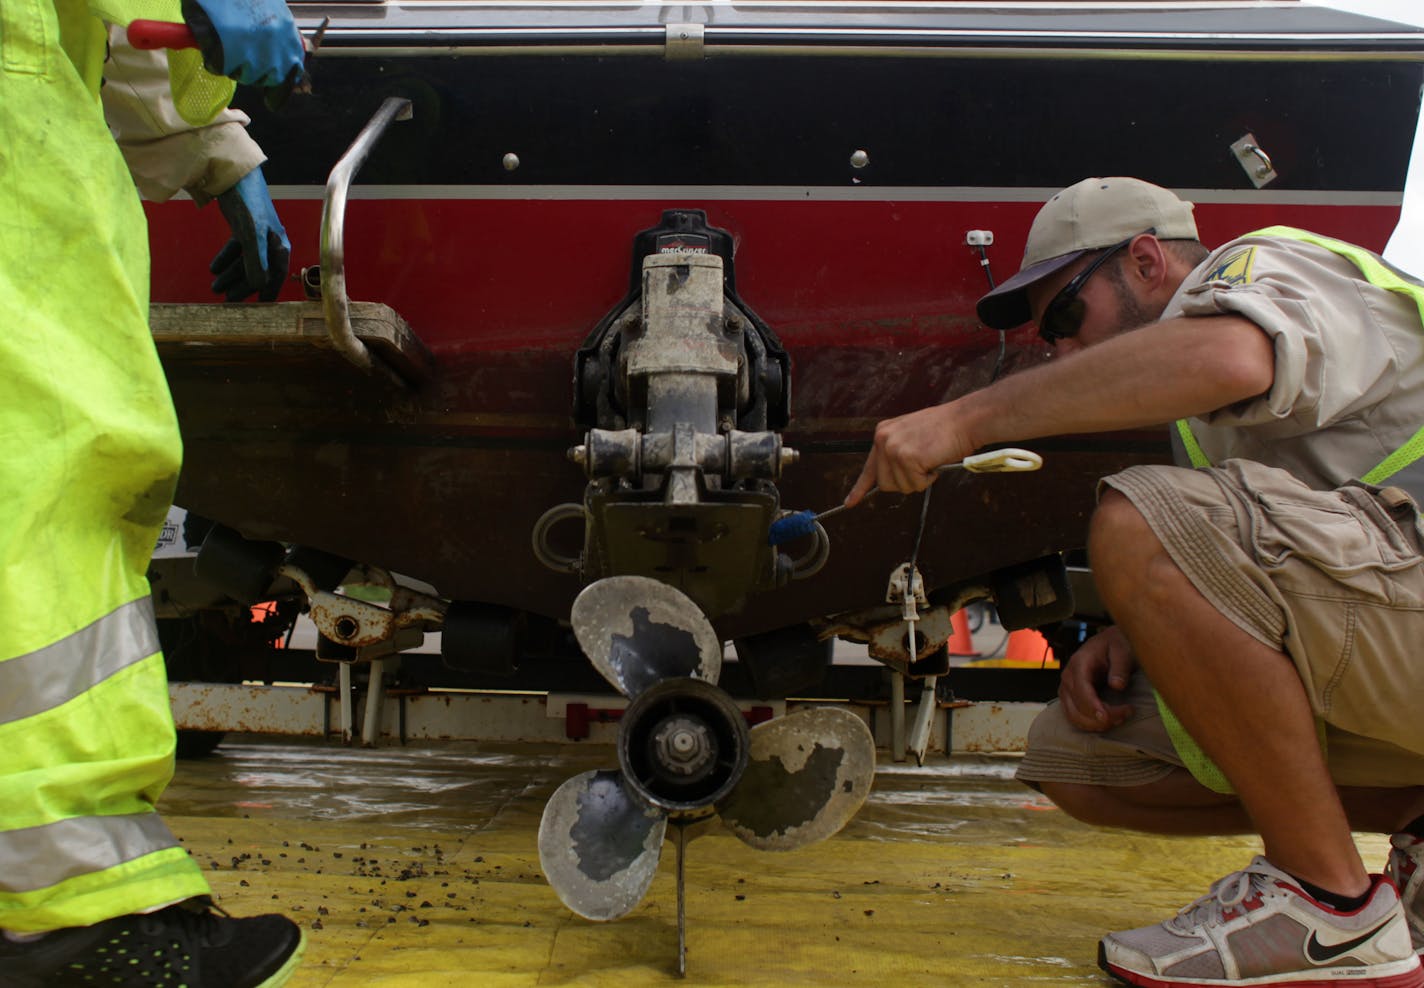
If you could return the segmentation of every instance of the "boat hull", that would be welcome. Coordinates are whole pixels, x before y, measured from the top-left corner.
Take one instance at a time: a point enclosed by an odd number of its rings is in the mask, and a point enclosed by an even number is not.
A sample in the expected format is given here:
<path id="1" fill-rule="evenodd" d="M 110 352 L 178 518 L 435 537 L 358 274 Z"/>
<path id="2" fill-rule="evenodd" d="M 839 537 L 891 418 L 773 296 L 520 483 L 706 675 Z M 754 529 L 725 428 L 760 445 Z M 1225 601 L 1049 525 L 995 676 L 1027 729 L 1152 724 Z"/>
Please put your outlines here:
<path id="1" fill-rule="evenodd" d="M 782 438 L 802 454 L 777 483 L 784 508 L 822 510 L 838 503 L 858 475 L 876 421 L 962 395 L 1047 356 L 1031 330 L 998 335 L 977 324 L 973 304 L 994 278 L 1015 272 L 1032 215 L 1050 193 L 1089 174 L 1137 174 L 1194 198 L 1203 240 L 1211 244 L 1271 223 L 1302 226 L 1381 250 L 1397 219 L 1423 71 L 1412 52 L 1389 58 L 1160 51 L 1153 58 L 1114 51 L 903 50 L 847 53 L 801 50 L 689 61 L 558 49 L 549 55 L 444 46 L 412 28 L 403 47 L 336 20 L 331 53 L 318 56 L 315 93 L 278 116 L 248 102 L 253 132 L 271 158 L 265 170 L 293 244 L 293 270 L 317 265 L 322 185 L 331 166 L 384 96 L 411 98 L 414 119 L 393 125 L 362 172 L 347 211 L 346 277 L 352 298 L 385 303 L 404 318 L 434 357 L 434 379 L 414 391 L 379 385 L 343 365 L 255 353 L 164 353 L 187 450 L 178 503 L 254 537 L 302 543 L 422 579 L 448 598 L 483 601 L 563 619 L 580 581 L 541 566 L 529 544 L 535 521 L 554 504 L 582 501 L 586 479 L 564 454 L 582 439 L 572 420 L 574 352 L 638 279 L 629 259 L 633 236 L 671 208 L 696 208 L 735 238 L 735 291 L 779 337 L 792 361 L 791 421 Z M 948 477 L 935 485 L 919 564 L 933 589 L 1083 544 L 1097 478 L 1131 464 L 1170 459 L 1164 430 L 1039 442 L 1046 466 L 1038 475 Z M 913 548 L 921 500 L 884 494 L 829 523 L 831 561 L 816 577 L 754 595 L 717 625 L 730 638 L 882 603 L 888 574 Z M 149 205 L 156 303 L 206 303 L 205 250 L 226 235 L 217 211 L 180 201 Z M 1258 191 L 1228 146 L 1247 132 L 1272 152 L 1278 180 Z M 969 230 L 992 232 L 987 262 L 965 243 Z M 302 297 L 295 280 L 282 298 Z"/>

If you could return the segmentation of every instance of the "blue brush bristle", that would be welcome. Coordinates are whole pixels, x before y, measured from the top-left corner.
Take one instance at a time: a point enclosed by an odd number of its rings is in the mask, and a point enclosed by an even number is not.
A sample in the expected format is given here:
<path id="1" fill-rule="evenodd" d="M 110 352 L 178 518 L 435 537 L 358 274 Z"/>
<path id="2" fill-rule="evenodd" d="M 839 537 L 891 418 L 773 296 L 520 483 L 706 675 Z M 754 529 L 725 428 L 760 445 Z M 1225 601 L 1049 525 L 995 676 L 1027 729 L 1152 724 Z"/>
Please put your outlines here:
<path id="1" fill-rule="evenodd" d="M 779 519 L 772 523 L 768 532 L 768 545 L 777 546 L 811 534 L 815 530 L 816 520 L 816 513 L 810 510 L 804 510 Z"/>

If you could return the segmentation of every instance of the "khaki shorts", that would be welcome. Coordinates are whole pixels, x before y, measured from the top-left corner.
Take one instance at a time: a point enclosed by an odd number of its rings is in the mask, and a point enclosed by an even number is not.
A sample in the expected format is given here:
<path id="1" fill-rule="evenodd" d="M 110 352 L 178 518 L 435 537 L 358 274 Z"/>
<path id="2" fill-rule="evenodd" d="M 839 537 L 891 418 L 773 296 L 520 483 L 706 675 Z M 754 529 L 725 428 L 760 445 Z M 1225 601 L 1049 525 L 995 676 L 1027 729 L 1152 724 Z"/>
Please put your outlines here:
<path id="1" fill-rule="evenodd" d="M 1340 785 L 1394 787 L 1424 784 L 1424 714 L 1415 707 L 1424 696 L 1424 540 L 1415 504 L 1401 491 L 1352 485 L 1332 491 L 1313 491 L 1284 471 L 1239 459 L 1203 471 L 1159 466 L 1133 467 L 1102 482 L 1127 496 L 1198 591 L 1245 632 L 1293 658 L 1315 713 L 1326 724 L 1328 765 Z M 1136 713 L 1123 725 L 1105 733 L 1081 732 L 1069 725 L 1054 703 L 1034 723 L 1019 777 L 1028 782 L 1058 781 L 1105 785 L 1140 785 L 1160 779 L 1181 764 L 1163 727 L 1145 677 L 1138 676 L 1127 692 Z"/>
<path id="2" fill-rule="evenodd" d="M 1120 726 L 1100 733 L 1081 731 L 1068 722 L 1056 700 L 1050 703 L 1031 724 L 1026 752 L 1016 772 L 1016 778 L 1036 788 L 1045 781 L 1116 787 L 1141 786 L 1160 780 L 1179 767 L 1185 770 L 1159 715 L 1152 689 L 1145 675 L 1140 672 L 1133 676 L 1126 691 L 1108 694 L 1108 703 L 1131 703 L 1134 713 Z M 1424 783 L 1424 756 L 1384 742 L 1343 732 L 1327 725 L 1326 757 L 1330 774 L 1338 786 L 1404 788 Z"/>

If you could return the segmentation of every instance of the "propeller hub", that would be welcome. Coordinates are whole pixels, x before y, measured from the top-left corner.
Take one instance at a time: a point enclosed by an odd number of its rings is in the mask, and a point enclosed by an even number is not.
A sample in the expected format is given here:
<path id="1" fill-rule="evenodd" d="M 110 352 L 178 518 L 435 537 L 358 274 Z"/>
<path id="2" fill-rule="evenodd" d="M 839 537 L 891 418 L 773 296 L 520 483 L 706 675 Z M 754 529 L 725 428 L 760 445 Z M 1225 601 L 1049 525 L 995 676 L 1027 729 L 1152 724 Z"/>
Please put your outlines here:
<path id="1" fill-rule="evenodd" d="M 701 718 L 686 714 L 676 714 L 667 718 L 653 730 L 651 737 L 653 759 L 657 767 L 673 779 L 702 777 L 714 764 L 718 748 L 715 735 Z"/>
<path id="2" fill-rule="evenodd" d="M 639 694 L 624 714 L 619 732 L 619 759 L 625 782 L 639 797 L 677 817 L 703 811 L 733 788 L 745 770 L 748 758 L 748 731 L 742 714 L 726 692 L 706 682 L 690 678 L 673 678 L 661 682 Z"/>

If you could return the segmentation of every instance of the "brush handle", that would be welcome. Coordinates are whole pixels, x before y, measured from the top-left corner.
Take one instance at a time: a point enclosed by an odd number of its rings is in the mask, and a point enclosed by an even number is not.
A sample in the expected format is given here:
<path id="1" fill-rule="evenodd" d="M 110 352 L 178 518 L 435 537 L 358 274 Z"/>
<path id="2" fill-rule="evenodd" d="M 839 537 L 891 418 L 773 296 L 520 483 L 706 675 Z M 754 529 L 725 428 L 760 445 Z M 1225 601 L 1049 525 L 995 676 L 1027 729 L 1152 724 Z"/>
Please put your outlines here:
<path id="1" fill-rule="evenodd" d="M 198 48 L 198 43 L 188 24 L 144 19 L 136 19 L 130 23 L 126 31 L 127 40 L 133 48 L 143 50 L 178 49 Z"/>
<path id="2" fill-rule="evenodd" d="M 1042 465 L 1042 457 L 1038 454 L 1028 450 L 1016 448 L 1004 448 L 973 455 L 966 458 L 956 464 L 949 464 L 937 468 L 936 473 L 960 467 L 975 473 L 1020 472 L 1029 472 L 1039 470 Z"/>
<path id="3" fill-rule="evenodd" d="M 1017 448 L 1003 448 L 969 456 L 959 462 L 938 466 L 934 472 L 939 473 L 961 468 L 974 473 L 1031 472 L 1042 468 L 1042 457 L 1033 451 Z M 775 546 L 803 537 L 813 532 L 815 524 L 847 509 L 849 505 L 841 504 L 817 514 L 805 509 L 772 522 L 768 532 L 768 544 Z M 866 492 L 866 499 L 879 491 L 878 486 Z"/>

